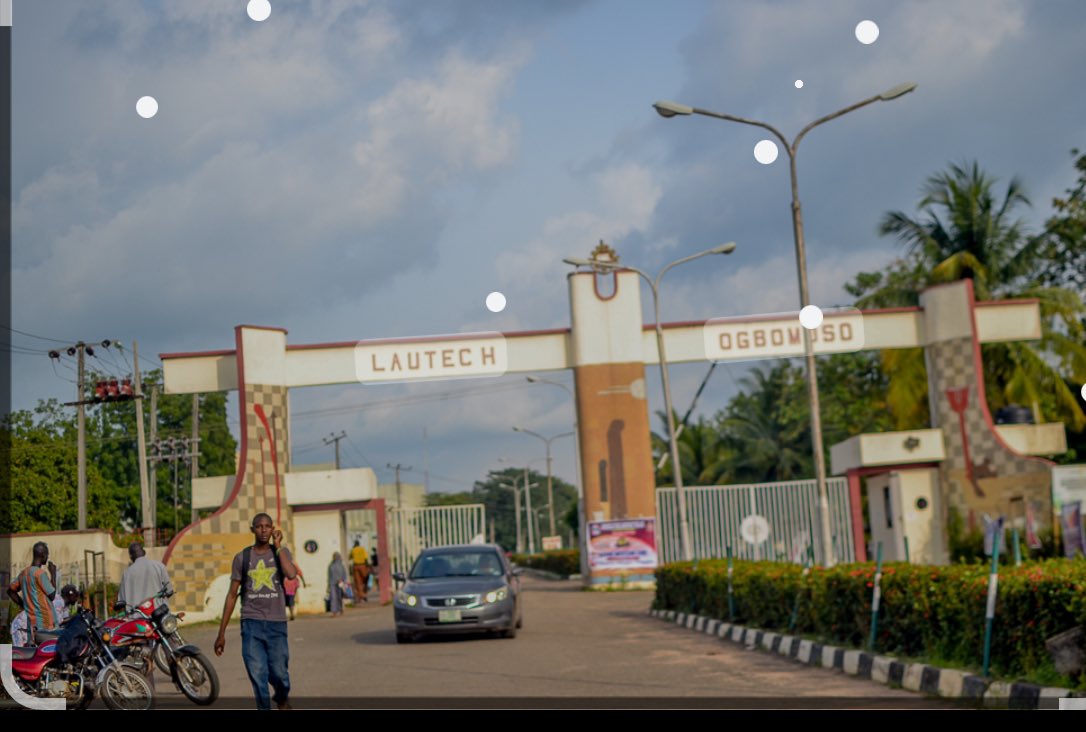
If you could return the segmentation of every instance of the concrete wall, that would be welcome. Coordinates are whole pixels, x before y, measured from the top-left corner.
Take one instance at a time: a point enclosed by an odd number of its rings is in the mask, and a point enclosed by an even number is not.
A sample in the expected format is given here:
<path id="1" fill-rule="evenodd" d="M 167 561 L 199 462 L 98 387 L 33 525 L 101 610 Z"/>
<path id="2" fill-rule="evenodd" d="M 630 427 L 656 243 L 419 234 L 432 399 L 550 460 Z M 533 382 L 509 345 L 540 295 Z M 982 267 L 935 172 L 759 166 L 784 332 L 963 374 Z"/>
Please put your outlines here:
<path id="1" fill-rule="evenodd" d="M 58 568 L 61 584 L 80 584 L 84 581 L 85 551 L 104 552 L 106 571 L 109 581 L 118 582 L 130 561 L 126 549 L 116 547 L 109 532 L 102 530 L 92 530 L 0 535 L 0 571 L 8 571 L 11 577 L 31 564 L 33 545 L 39 541 L 44 541 L 49 547 L 51 560 Z M 148 550 L 149 556 L 155 550 Z"/>
<path id="2" fill-rule="evenodd" d="M 377 497 L 377 482 L 375 472 L 369 468 L 344 469 L 323 472 L 313 471 L 287 473 L 284 477 L 287 503 L 292 506 L 345 502 L 367 500 Z"/>
<path id="3" fill-rule="evenodd" d="M 298 612 L 324 612 L 324 598 L 327 593 L 327 573 L 334 552 L 339 552 L 345 559 L 347 552 L 341 515 L 337 510 L 326 512 L 304 512 L 294 514 L 294 555 L 305 578 L 306 586 L 300 589 L 296 600 Z M 317 551 L 311 554 L 306 552 L 304 548 L 305 543 L 311 540 L 316 541 L 318 545 Z"/>

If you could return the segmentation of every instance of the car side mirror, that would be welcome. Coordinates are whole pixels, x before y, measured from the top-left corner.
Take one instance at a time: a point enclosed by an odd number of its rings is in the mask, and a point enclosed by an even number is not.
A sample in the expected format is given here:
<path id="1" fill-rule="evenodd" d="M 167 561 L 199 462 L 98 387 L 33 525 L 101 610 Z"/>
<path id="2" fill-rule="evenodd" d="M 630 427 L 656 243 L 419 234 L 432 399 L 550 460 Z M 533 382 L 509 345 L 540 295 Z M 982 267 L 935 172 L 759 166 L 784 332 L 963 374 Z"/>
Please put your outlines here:
<path id="1" fill-rule="evenodd" d="M 519 567 L 515 567 L 512 571 L 512 575 L 518 577 L 522 576 L 524 573 L 524 569 Z"/>
<path id="2" fill-rule="evenodd" d="M 392 575 L 393 580 L 399 583 L 404 583 L 407 581 L 404 572 L 393 572 Z"/>

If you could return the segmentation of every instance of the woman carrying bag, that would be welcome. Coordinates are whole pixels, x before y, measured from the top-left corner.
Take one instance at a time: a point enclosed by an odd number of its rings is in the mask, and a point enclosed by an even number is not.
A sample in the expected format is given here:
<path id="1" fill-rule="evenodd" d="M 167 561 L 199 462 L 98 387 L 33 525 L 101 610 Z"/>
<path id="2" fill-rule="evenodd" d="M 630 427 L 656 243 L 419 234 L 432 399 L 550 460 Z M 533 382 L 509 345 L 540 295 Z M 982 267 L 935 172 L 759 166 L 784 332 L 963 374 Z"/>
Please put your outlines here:
<path id="1" fill-rule="evenodd" d="M 347 583 L 347 572 L 339 552 L 335 552 L 328 569 L 328 586 L 329 594 L 328 609 L 334 617 L 343 613 L 343 603 L 344 595 L 343 588 Z"/>

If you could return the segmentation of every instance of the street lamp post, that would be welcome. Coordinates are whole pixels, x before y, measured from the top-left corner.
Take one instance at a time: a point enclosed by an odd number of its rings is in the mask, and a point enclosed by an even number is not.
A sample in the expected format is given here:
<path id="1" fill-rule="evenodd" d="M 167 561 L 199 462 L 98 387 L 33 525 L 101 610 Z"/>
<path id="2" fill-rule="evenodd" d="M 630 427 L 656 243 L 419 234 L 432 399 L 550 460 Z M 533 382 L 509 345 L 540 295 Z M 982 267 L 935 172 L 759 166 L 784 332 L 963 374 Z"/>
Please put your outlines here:
<path id="1" fill-rule="evenodd" d="M 513 491 L 514 501 L 515 520 L 516 532 L 516 553 L 523 553 L 523 544 L 521 526 L 521 519 L 520 498 L 515 479 L 511 484 L 498 482 L 499 486 L 507 488 Z"/>
<path id="2" fill-rule="evenodd" d="M 643 271 L 637 268 L 612 262 L 574 258 L 567 258 L 562 261 L 577 266 L 589 266 L 601 269 L 627 269 L 640 275 L 649 285 L 653 295 L 655 328 L 659 363 L 663 388 L 670 449 L 680 514 L 680 535 L 684 559 L 689 562 L 693 559 L 684 489 L 678 452 L 666 355 L 659 309 L 659 290 L 660 282 L 664 274 L 674 267 L 708 255 L 729 254 L 735 250 L 736 245 L 733 241 L 669 263 L 658 274 L 655 280 Z"/>
<path id="3" fill-rule="evenodd" d="M 572 390 L 562 383 L 533 375 L 526 376 L 528 383 L 541 383 L 559 387 L 569 395 L 573 403 L 575 417 L 573 428 L 576 479 L 575 484 L 577 492 L 577 544 L 579 549 L 580 567 L 582 578 L 587 578 L 587 550 L 585 540 L 586 532 L 583 484 L 583 477 L 581 473 L 579 439 L 579 424 L 576 418 L 577 412 L 576 398 Z"/>
<path id="4" fill-rule="evenodd" d="M 570 432 L 564 433 L 547 438 L 540 434 L 514 425 L 513 430 L 536 437 L 544 441 L 546 448 L 547 476 L 547 486 L 549 510 L 549 520 L 550 536 L 556 535 L 556 526 L 554 510 L 553 490 L 552 485 L 551 452 L 550 443 L 554 440 L 564 437 L 574 435 L 574 432 Z"/>
<path id="5" fill-rule="evenodd" d="M 688 116 L 694 114 L 760 127 L 772 133 L 782 144 L 789 158 L 792 196 L 792 221 L 800 292 L 801 308 L 810 306 L 803 226 L 798 190 L 798 181 L 796 167 L 796 153 L 799 143 L 808 132 L 822 124 L 877 101 L 889 101 L 900 97 L 914 90 L 918 84 L 907 82 L 818 119 L 804 127 L 791 143 L 775 128 L 767 123 L 666 101 L 657 102 L 653 106 L 662 117 Z M 826 483 L 826 467 L 824 458 L 818 385 L 812 341 L 808 329 L 804 328 L 804 350 L 808 385 L 812 432 L 812 440 L 818 488 L 823 552 L 828 566 L 832 566 L 835 562 L 830 523 L 828 493 Z"/>

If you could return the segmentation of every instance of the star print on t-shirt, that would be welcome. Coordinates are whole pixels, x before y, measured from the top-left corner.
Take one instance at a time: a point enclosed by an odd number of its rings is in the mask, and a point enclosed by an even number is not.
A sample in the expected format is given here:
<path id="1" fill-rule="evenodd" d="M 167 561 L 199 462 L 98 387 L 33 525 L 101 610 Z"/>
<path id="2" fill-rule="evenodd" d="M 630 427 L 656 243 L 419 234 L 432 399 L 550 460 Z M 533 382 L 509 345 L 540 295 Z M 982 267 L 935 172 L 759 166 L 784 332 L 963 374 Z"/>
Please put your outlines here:
<path id="1" fill-rule="evenodd" d="M 249 576 L 251 579 L 251 591 L 256 592 L 264 586 L 273 591 L 276 590 L 273 580 L 275 573 L 274 568 L 266 566 L 262 558 L 254 568 L 249 571 Z"/>

